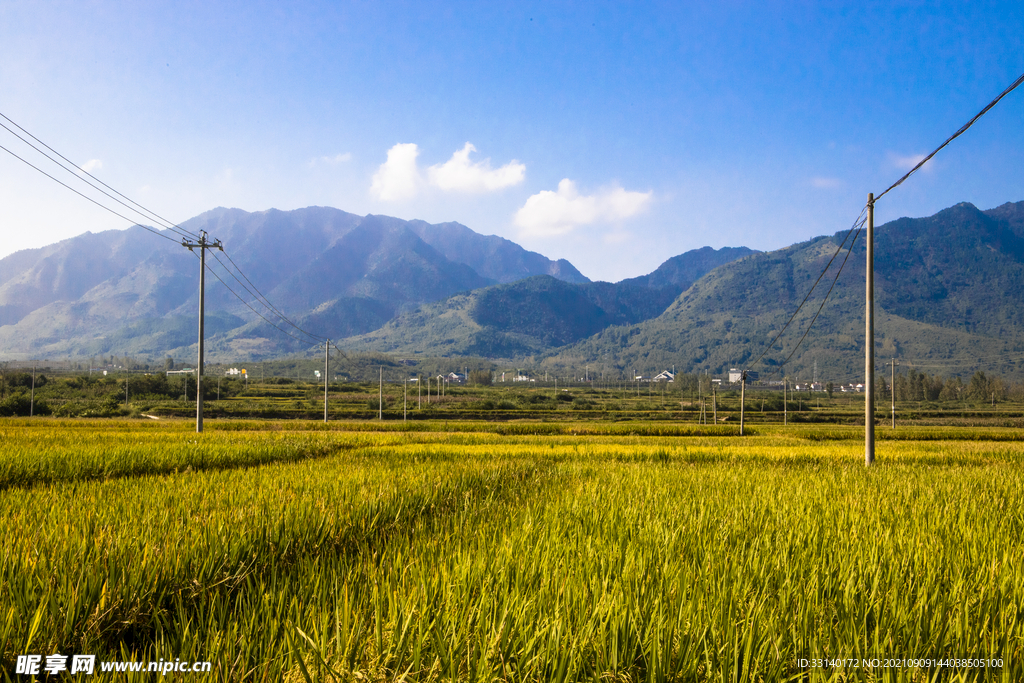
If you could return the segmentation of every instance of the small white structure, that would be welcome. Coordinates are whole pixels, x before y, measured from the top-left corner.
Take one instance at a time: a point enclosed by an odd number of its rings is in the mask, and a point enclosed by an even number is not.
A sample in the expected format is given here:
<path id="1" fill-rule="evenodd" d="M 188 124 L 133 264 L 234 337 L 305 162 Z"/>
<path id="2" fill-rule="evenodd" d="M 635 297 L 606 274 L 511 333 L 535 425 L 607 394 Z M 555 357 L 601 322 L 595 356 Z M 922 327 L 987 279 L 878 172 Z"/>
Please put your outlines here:
<path id="1" fill-rule="evenodd" d="M 666 370 L 654 377 L 652 381 L 657 382 L 674 382 L 674 373 L 670 371 Z"/>

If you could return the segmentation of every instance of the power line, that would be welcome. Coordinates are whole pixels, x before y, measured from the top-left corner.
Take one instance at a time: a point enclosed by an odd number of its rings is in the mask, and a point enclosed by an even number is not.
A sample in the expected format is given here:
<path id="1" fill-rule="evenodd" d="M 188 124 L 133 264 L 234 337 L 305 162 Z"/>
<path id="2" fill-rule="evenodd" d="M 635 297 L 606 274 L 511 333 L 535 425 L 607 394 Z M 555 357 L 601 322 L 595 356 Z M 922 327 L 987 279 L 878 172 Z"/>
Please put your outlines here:
<path id="1" fill-rule="evenodd" d="M 835 259 L 842 250 L 850 236 L 856 230 L 858 233 L 864 222 L 865 207 L 861 213 L 847 232 L 842 242 L 837 248 L 828 262 L 800 304 L 780 331 L 767 346 L 760 356 L 749 365 L 755 365 L 762 360 L 794 320 L 808 300 L 823 277 L 831 266 Z"/>
<path id="2" fill-rule="evenodd" d="M 883 192 L 875 197 L 875 203 L 887 193 L 901 184 L 917 171 L 928 161 L 940 151 L 958 137 L 964 133 L 978 120 L 998 103 L 998 102 L 1024 82 L 1024 73 L 987 105 L 982 110 L 966 123 L 937 148 L 921 160 L 917 165 Z"/>
<path id="3" fill-rule="evenodd" d="M 856 241 L 863 228 L 859 228 L 856 232 L 845 257 L 828 291 L 823 299 L 821 304 L 808 325 L 803 335 L 793 350 L 782 364 L 783 368 L 793 356 L 802 344 L 828 299 L 851 254 Z"/>
<path id="4" fill-rule="evenodd" d="M 206 265 L 206 269 L 210 271 L 232 295 L 233 295 L 244 305 L 268 324 L 285 334 L 300 342 L 305 342 L 305 340 L 299 338 L 279 327 L 265 317 L 247 302 L 224 281 L 210 265 Z M 300 328 L 296 328 L 303 332 Z M 196 255 L 197 259 L 200 256 Z"/>
<path id="5" fill-rule="evenodd" d="M 86 184 L 124 207 L 148 220 L 157 219 L 157 223 L 163 223 L 167 229 L 186 238 L 198 238 L 197 234 L 187 230 L 124 195 L 86 171 L 5 115 L 0 111 L 1 117 L 68 164 L 71 169 L 1 122 L 0 126 L 47 159 Z M 0 145 L 0 149 L 67 189 L 114 215 L 172 242 L 177 241 L 163 233 L 130 218 L 63 182 L 4 146 Z M 268 308 L 285 323 L 306 336 L 319 342 L 325 339 L 304 330 L 289 319 L 263 295 L 236 263 L 225 253 L 230 263 L 252 287 L 252 291 L 217 257 L 218 263 L 257 301 Z M 271 326 L 298 341 L 303 341 L 274 324 L 255 309 L 231 288 L 222 279 L 211 267 L 207 265 L 208 270 L 242 303 Z M 109 192 L 83 178 L 80 173 L 87 176 L 109 190 Z M 117 199 L 111 192 L 126 200 Z"/>
<path id="6" fill-rule="evenodd" d="M 133 224 L 143 228 L 153 233 L 170 241 L 177 243 L 174 239 L 148 226 L 141 224 L 134 220 L 127 217 L 116 211 L 93 199 L 73 188 L 21 157 L 4 146 L 0 145 L 1 149 L 25 164 L 71 191 L 107 211 Z"/>
<path id="7" fill-rule="evenodd" d="M 1000 100 L 1024 83 L 1024 73 L 972 118 L 903 176 L 883 192 L 873 198 L 875 202 L 905 181 L 944 148 L 974 125 L 979 119 L 996 105 Z M 853 247 L 853 242 L 829 290 L 797 345 L 782 364 L 783 366 L 791 359 L 806 337 L 828 299 L 848 259 Z M 783 328 L 753 364 L 759 362 L 768 352 L 800 311 L 824 274 L 831 265 L 842 244 L 836 252 L 797 309 Z M 854 243 L 858 237 L 864 223 L 863 217 L 866 210 L 866 206 L 853 225 L 857 228 Z"/>
<path id="8" fill-rule="evenodd" d="M 227 252 L 223 252 L 225 256 L 231 264 L 252 288 L 252 291 L 234 275 L 220 260 L 217 254 L 214 255 L 217 260 L 225 269 L 251 295 L 258 301 L 269 308 L 283 321 L 297 330 L 319 342 L 323 342 L 325 338 L 314 335 L 302 329 L 292 322 L 278 309 L 267 298 L 233 260 Z"/>
<path id="9" fill-rule="evenodd" d="M 152 220 L 185 237 L 198 238 L 197 234 L 193 233 L 162 217 L 114 189 L 82 168 L 26 130 L 1 112 L 0 117 L 6 120 L 72 167 L 68 168 L 6 125 L 0 122 L 0 126 L 40 154 L 91 187 L 117 202 L 129 210 L 135 212 L 146 220 Z M 81 177 L 82 173 L 128 202 L 122 201 L 102 188 Z"/>

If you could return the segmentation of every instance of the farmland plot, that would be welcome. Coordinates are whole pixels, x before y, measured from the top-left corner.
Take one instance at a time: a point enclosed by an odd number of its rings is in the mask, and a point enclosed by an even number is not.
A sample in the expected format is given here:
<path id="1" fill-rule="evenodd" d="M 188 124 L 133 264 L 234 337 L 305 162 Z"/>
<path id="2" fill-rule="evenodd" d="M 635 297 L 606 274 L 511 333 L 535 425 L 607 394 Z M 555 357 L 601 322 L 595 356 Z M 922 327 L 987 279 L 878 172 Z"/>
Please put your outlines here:
<path id="1" fill-rule="evenodd" d="M 1024 674 L 1023 444 L 1013 430 L 919 429 L 879 443 L 879 466 L 866 470 L 855 428 L 766 429 L 742 438 L 723 428 L 654 436 L 641 425 L 529 425 L 421 427 L 414 431 L 367 424 L 211 423 L 204 435 L 189 434 L 187 423 L 21 421 L 0 422 L 0 520 L 7 544 L 0 558 L 0 642 L 5 673 L 12 681 L 18 655 L 87 653 L 113 661 L 210 661 L 211 673 L 182 677 L 207 680 L 680 680 L 1019 680 Z M 96 674 L 96 679 L 145 680 L 146 673 Z"/>

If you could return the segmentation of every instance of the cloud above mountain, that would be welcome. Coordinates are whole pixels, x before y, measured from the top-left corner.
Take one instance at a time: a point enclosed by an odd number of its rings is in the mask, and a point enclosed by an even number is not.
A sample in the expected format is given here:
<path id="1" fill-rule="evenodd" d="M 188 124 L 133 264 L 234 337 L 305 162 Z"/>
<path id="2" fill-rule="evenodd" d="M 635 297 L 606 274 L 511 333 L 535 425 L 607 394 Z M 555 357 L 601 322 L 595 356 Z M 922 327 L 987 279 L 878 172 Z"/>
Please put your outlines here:
<path id="1" fill-rule="evenodd" d="M 422 181 L 421 175 L 418 169 L 416 160 L 419 153 L 418 146 L 414 143 L 399 143 L 388 150 L 387 159 L 379 168 L 377 172 L 373 177 L 370 192 L 378 199 L 391 202 L 412 199 L 418 194 Z"/>
<path id="2" fill-rule="evenodd" d="M 477 151 L 474 145 L 467 141 L 462 149 L 455 152 L 447 162 L 429 167 L 427 174 L 430 184 L 442 190 L 475 193 L 494 191 L 522 183 L 525 178 L 526 165 L 514 160 L 496 169 L 491 169 L 489 159 L 473 163 L 469 158 L 470 154 Z"/>
<path id="3" fill-rule="evenodd" d="M 525 178 L 526 166 L 515 159 L 497 168 L 491 168 L 490 158 L 473 162 L 469 156 L 478 150 L 470 142 L 466 142 L 463 148 L 454 152 L 448 161 L 428 167 L 425 173 L 420 169 L 417 159 L 420 151 L 416 143 L 398 143 L 387 152 L 387 159 L 374 174 L 371 185 L 371 194 L 379 200 L 393 202 L 413 199 L 426 190 L 434 189 L 446 192 L 477 194 L 496 191 L 522 183 Z"/>
<path id="4" fill-rule="evenodd" d="M 611 186 L 589 195 L 581 195 L 573 181 L 567 178 L 560 181 L 556 191 L 545 190 L 531 196 L 515 214 L 514 222 L 520 229 L 522 235 L 536 237 L 557 236 L 570 232 L 578 227 L 599 223 L 616 223 L 640 214 L 648 208 L 653 197 L 653 192 L 628 191 L 618 186 Z"/>

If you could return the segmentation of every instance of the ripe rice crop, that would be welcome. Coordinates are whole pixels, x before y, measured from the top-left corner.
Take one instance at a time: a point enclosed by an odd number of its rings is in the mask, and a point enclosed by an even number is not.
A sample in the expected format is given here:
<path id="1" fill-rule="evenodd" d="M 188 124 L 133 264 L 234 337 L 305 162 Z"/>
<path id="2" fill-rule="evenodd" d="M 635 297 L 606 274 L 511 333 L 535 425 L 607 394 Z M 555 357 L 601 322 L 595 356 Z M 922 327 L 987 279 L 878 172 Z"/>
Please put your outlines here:
<path id="1" fill-rule="evenodd" d="M 923 431 L 926 441 L 880 441 L 878 467 L 864 469 L 858 431 L 839 428 L 760 429 L 752 436 L 655 436 L 591 424 L 589 434 L 573 433 L 572 424 L 509 435 L 453 424 L 450 431 L 373 431 L 371 426 L 293 424 L 217 423 L 204 435 L 188 434 L 186 424 L 7 422 L 0 423 L 3 489 L 0 493 L 0 521 L 8 544 L 0 559 L 0 649 L 7 672 L 18 653 L 92 653 L 114 659 L 211 660 L 214 680 L 517 680 L 703 681 L 748 680 L 1021 680 L 1024 651 L 1024 476 L 1020 469 L 1024 445 L 1001 432 Z M 800 659 L 882 660 L 894 658 L 1001 658 L 1002 669 L 802 668 Z M 116 465 L 102 469 L 105 452 Z"/>

